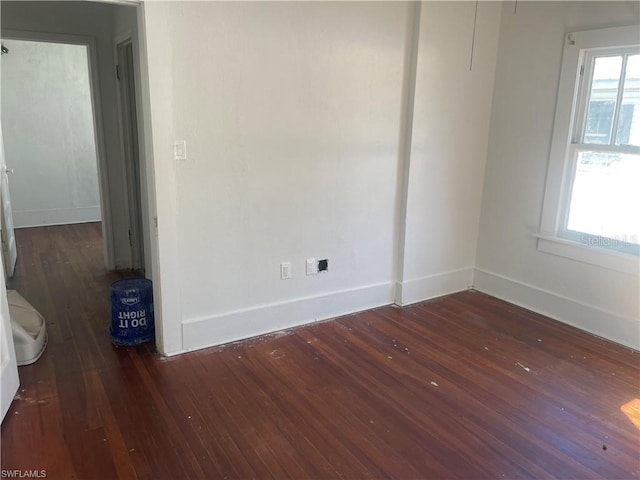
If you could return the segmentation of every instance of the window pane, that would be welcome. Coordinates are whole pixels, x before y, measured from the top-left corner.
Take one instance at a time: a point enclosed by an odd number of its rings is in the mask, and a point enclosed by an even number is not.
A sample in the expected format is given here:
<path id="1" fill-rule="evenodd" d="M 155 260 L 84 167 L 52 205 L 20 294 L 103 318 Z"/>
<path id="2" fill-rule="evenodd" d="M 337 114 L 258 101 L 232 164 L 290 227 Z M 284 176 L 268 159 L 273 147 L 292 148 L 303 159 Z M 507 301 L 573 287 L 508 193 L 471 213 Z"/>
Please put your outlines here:
<path id="1" fill-rule="evenodd" d="M 583 151 L 578 154 L 568 220 L 566 229 L 608 238 L 621 242 L 640 244 L 640 215 L 638 209 L 640 202 L 640 155 Z"/>
<path id="2" fill-rule="evenodd" d="M 594 67 L 585 128 L 583 143 L 600 144 L 611 144 L 613 121 L 623 59 L 622 55 L 609 57 L 596 57 L 594 63 Z"/>
<path id="3" fill-rule="evenodd" d="M 623 96 L 620 111 L 616 136 L 616 145 L 640 145 L 640 55 L 637 54 L 628 56 L 625 78 Z"/>

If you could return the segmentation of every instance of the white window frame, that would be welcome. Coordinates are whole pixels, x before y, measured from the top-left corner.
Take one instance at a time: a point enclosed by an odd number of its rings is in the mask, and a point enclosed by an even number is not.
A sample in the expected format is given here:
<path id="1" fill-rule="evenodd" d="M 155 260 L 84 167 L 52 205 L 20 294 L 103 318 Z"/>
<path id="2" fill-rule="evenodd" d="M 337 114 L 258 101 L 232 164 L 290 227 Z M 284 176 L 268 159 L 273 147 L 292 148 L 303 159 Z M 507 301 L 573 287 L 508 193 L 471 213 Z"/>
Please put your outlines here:
<path id="1" fill-rule="evenodd" d="M 538 235 L 538 250 L 638 276 L 640 265 L 638 256 L 601 247 L 596 237 L 586 236 L 580 240 L 565 234 L 564 227 L 568 211 L 572 185 L 576 144 L 573 132 L 581 132 L 583 128 L 583 112 L 577 112 L 575 108 L 588 92 L 581 91 L 581 81 L 580 72 L 585 56 L 594 50 L 639 45 L 639 25 L 575 32 L 566 36 L 556 108 L 554 126 L 540 228 Z"/>

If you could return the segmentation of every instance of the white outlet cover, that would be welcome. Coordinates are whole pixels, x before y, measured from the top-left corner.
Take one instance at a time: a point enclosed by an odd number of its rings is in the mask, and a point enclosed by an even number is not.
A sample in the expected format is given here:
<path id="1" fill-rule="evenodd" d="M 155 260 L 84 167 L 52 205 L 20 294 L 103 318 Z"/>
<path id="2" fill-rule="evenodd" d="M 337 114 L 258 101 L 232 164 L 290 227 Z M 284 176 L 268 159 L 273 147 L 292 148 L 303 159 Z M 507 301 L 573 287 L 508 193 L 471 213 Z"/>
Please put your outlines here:
<path id="1" fill-rule="evenodd" d="M 291 263 L 289 262 L 284 262 L 280 264 L 280 275 L 282 280 L 289 279 L 291 278 Z"/>
<path id="2" fill-rule="evenodd" d="M 317 274 L 317 264 L 315 259 L 311 258 L 306 260 L 306 275 L 313 275 Z"/>

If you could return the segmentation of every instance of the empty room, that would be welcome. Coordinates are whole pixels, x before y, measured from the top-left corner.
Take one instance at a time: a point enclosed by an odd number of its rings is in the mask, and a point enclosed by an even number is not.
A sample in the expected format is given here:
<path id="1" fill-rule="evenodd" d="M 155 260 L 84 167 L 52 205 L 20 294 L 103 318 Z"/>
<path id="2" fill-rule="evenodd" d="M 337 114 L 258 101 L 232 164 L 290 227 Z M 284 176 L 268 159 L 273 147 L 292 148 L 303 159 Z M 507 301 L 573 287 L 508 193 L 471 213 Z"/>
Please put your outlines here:
<path id="1" fill-rule="evenodd" d="M 640 478 L 640 3 L 633 1 L 289 1 L 4 1 L 0 3 L 2 247 L 1 346 L 1 477 L 69 479 L 395 478 L 399 479 Z"/>

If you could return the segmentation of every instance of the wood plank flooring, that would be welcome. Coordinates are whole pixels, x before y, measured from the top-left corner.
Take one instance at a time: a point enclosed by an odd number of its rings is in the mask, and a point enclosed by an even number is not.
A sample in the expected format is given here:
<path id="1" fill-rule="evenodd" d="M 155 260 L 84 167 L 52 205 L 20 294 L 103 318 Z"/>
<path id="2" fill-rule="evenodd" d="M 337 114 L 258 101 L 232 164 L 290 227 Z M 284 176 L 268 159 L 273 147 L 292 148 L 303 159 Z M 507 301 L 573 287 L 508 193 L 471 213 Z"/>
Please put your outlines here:
<path id="1" fill-rule="evenodd" d="M 386 478 L 409 479 L 595 478 L 640 479 L 640 354 L 472 290 L 405 308 L 384 307 L 279 334 L 166 359 L 155 355 L 152 344 L 134 348 L 117 348 L 110 344 L 109 284 L 122 276 L 103 269 L 99 224 L 18 230 L 20 257 L 13 285 L 48 319 L 50 342 L 42 358 L 34 365 L 20 368 L 22 386 L 2 426 L 2 470 L 45 470 L 50 479 L 231 479 L 235 478 L 352 479 Z"/>

